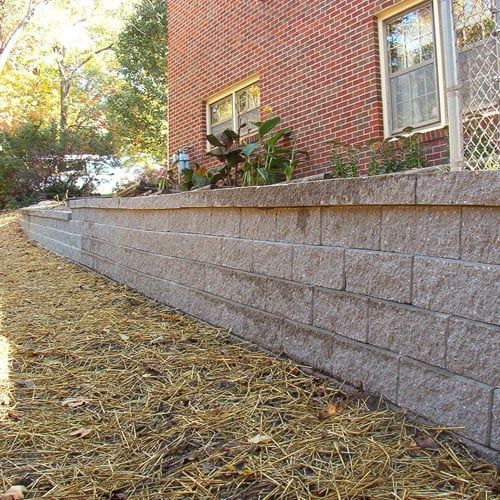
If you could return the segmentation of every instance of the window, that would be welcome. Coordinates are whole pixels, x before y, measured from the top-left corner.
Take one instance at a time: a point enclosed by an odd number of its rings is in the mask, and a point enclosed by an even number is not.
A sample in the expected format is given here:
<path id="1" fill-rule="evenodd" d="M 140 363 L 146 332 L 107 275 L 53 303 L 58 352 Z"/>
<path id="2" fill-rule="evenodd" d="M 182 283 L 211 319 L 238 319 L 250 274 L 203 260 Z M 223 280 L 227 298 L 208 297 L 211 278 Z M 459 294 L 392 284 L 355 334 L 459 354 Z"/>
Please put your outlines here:
<path id="1" fill-rule="evenodd" d="M 431 2 L 426 2 L 388 19 L 383 22 L 385 69 L 386 75 L 388 119 L 390 123 L 390 134 L 396 134 L 408 127 L 420 128 L 440 121 L 439 97 L 439 90 L 436 59 L 436 50 L 433 7 Z"/>
<path id="2" fill-rule="evenodd" d="M 224 130 L 230 129 L 240 134 L 241 137 L 247 137 L 256 132 L 256 126 L 252 123 L 260 120 L 260 87 L 258 81 L 246 82 L 237 86 L 223 94 L 208 100 L 207 118 L 208 124 L 208 133 L 220 137 Z"/>

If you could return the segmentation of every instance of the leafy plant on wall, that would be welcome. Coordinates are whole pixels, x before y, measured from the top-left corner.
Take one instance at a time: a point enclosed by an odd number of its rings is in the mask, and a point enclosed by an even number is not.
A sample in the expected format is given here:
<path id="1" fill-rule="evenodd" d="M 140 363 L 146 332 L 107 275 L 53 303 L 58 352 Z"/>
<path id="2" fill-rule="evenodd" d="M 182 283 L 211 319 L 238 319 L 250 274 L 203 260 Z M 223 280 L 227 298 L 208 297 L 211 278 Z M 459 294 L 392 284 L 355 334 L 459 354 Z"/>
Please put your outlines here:
<path id="1" fill-rule="evenodd" d="M 421 134 L 417 132 L 413 132 L 413 128 L 408 128 L 403 131 L 403 135 L 377 142 L 373 142 L 370 146 L 371 154 L 369 172 L 370 175 L 378 175 L 423 168 L 427 166 L 427 160 L 422 147 L 421 138 Z"/>
<path id="2" fill-rule="evenodd" d="M 387 139 L 370 141 L 367 146 L 369 153 L 368 175 L 381 175 L 427 167 L 427 160 L 422 147 L 421 134 L 408 127 L 402 135 Z M 334 140 L 331 143 L 331 165 L 332 173 L 337 177 L 358 177 L 360 173 L 361 154 L 364 148 L 351 145 Z"/>
<path id="3" fill-rule="evenodd" d="M 332 172 L 338 177 L 359 177 L 360 155 L 361 149 L 338 141 L 334 140 L 330 141 L 331 149 L 331 164 Z"/>
<path id="4" fill-rule="evenodd" d="M 279 117 L 273 117 L 265 121 L 254 123 L 257 127 L 257 141 L 248 144 L 241 149 L 245 159 L 243 166 L 243 185 L 250 186 L 264 184 L 273 184 L 279 182 L 283 177 L 288 181 L 293 179 L 294 172 L 299 164 L 307 160 L 308 156 L 307 152 L 303 150 L 298 150 L 294 147 L 287 147 L 282 145 L 282 140 L 290 138 L 291 134 L 291 129 L 287 128 L 275 131 L 276 127 L 280 124 L 281 120 Z"/>
<path id="5" fill-rule="evenodd" d="M 291 137 L 291 128 L 276 130 L 281 121 L 280 117 L 272 117 L 265 121 L 253 122 L 257 129 L 254 141 L 244 144 L 239 134 L 229 129 L 225 130 L 219 138 L 212 134 L 207 136 L 207 140 L 213 149 L 207 153 L 210 157 L 215 157 L 222 165 L 206 169 L 197 165 L 192 169 L 185 170 L 183 188 L 187 190 L 202 187 L 208 185 L 215 185 L 220 182 L 229 186 L 251 186 L 272 184 L 285 180 L 289 181 L 293 179 L 294 172 L 299 165 L 308 159 L 307 152 L 283 144 L 284 140 Z"/>

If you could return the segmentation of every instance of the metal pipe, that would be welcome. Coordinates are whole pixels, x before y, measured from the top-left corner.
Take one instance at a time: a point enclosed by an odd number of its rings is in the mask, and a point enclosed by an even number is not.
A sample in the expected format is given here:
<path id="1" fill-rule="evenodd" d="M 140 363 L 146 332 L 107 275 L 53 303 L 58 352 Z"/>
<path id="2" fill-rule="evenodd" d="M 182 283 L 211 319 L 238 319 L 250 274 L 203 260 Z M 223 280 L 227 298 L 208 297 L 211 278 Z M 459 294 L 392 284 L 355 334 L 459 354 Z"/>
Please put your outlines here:
<path id="1" fill-rule="evenodd" d="M 449 143 L 451 170 L 462 170 L 464 161 L 463 154 L 463 136 L 460 97 L 460 86 L 458 70 L 458 63 L 456 37 L 454 26 L 453 9 L 453 0 L 441 0 L 442 24 L 442 28 L 444 48 L 444 60 L 447 101 L 447 106 L 449 129 Z"/>

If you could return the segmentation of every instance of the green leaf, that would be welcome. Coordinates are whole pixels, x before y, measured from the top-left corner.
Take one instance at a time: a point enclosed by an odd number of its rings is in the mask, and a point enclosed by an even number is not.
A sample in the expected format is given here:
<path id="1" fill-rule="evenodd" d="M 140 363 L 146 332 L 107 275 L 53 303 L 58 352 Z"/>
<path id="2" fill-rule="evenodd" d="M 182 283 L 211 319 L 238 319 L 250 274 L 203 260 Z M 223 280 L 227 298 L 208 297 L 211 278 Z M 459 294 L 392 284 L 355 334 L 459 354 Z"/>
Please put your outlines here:
<path id="1" fill-rule="evenodd" d="M 239 150 L 235 150 L 230 152 L 226 154 L 226 160 L 227 164 L 230 168 L 235 167 L 240 163 L 244 160 L 243 159 Z"/>
<path id="2" fill-rule="evenodd" d="M 223 145 L 221 141 L 214 135 L 212 134 L 210 134 L 206 136 L 208 142 L 213 146 L 218 147 L 222 147 Z"/>
<path id="3" fill-rule="evenodd" d="M 288 137 L 291 133 L 291 129 L 289 127 L 278 132 L 269 138 L 265 143 L 267 148 L 270 148 L 274 146 L 280 139 L 284 137 Z"/>
<path id="4" fill-rule="evenodd" d="M 258 133 L 260 138 L 264 137 L 265 135 L 271 131 L 281 122 L 281 118 L 279 117 L 274 117 L 260 123 L 258 127 Z"/>
<path id="5" fill-rule="evenodd" d="M 211 167 L 208 171 L 208 173 L 212 175 L 216 175 L 220 174 L 224 172 L 226 168 L 225 166 L 216 167 Z"/>
<path id="6" fill-rule="evenodd" d="M 230 138 L 234 141 L 239 140 L 240 137 L 238 133 L 237 133 L 231 129 L 226 129 L 223 133 L 223 135 L 225 135 Z"/>
<path id="7" fill-rule="evenodd" d="M 269 184 L 271 183 L 270 178 L 269 171 L 263 167 L 258 167 L 257 170 L 258 173 L 264 182 L 264 184 Z"/>
<path id="8" fill-rule="evenodd" d="M 248 157 L 252 155 L 255 151 L 259 149 L 259 143 L 250 143 L 248 144 L 242 148 L 241 153 Z"/>

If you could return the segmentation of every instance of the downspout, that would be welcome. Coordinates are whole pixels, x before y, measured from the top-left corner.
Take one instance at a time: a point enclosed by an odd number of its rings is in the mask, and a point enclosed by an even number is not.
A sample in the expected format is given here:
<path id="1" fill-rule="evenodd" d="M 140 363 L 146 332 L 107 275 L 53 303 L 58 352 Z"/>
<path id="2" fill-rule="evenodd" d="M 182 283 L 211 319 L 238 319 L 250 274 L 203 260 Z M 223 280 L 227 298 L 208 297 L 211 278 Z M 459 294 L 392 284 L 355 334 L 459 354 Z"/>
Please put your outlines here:
<path id="1" fill-rule="evenodd" d="M 464 161 L 463 154 L 463 136 L 460 99 L 460 87 L 458 71 L 458 63 L 456 37 L 454 26 L 453 9 L 453 0 L 441 0 L 442 22 L 442 28 L 444 47 L 444 59 L 446 90 L 446 96 L 449 128 L 449 145 L 451 170 L 462 170 Z"/>

